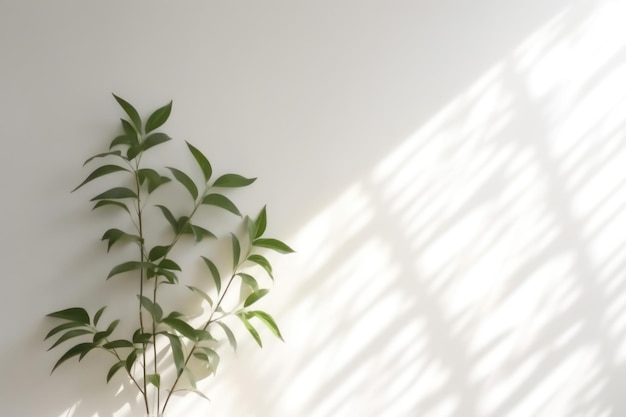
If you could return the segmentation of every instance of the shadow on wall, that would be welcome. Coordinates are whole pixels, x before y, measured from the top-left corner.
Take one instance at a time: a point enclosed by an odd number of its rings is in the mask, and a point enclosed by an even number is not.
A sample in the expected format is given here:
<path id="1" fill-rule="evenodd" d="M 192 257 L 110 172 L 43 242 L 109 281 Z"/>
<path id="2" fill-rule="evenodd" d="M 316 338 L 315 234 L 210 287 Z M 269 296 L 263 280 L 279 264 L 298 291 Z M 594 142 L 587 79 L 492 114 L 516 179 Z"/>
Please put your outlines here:
<path id="1" fill-rule="evenodd" d="M 290 300 L 279 310 L 289 341 L 280 358 L 239 366 L 215 392 L 228 398 L 230 389 L 246 392 L 246 401 L 236 401 L 236 393 L 224 407 L 237 415 L 307 416 L 315 417 L 355 415 L 373 417 L 414 416 L 460 417 L 567 416 L 619 417 L 626 414 L 622 390 L 626 382 L 624 336 L 626 329 L 625 244 L 626 156 L 624 32 L 618 16 L 624 16 L 624 7 L 609 3 L 605 6 L 566 8 L 547 20 L 416 132 L 320 212 L 298 233 L 295 245 L 301 253 L 285 274 L 295 281 L 280 299 Z M 274 384 L 241 386 L 243 377 Z"/>
<path id="2" fill-rule="evenodd" d="M 270 301 L 289 343 L 258 352 L 254 346 L 243 346 L 236 361 L 225 361 L 215 383 L 209 381 L 212 404 L 172 409 L 174 415 L 198 415 L 208 409 L 213 415 L 250 416 L 478 417 L 557 416 L 618 417 L 626 414 L 626 406 L 619 391 L 624 382 L 624 276 L 626 249 L 623 242 L 625 161 L 622 81 L 624 77 L 623 32 L 617 18 L 625 11 L 604 3 L 535 2 L 524 6 L 484 1 L 461 10 L 445 2 L 423 2 L 410 11 L 435 14 L 429 24 L 416 29 L 408 12 L 384 29 L 396 28 L 388 42 L 366 44 L 380 55 L 357 51 L 330 71 L 321 70 L 334 100 L 313 92 L 315 82 L 304 89 L 288 89 L 320 71 L 305 54 L 327 58 L 343 49 L 315 50 L 332 44 L 332 36 L 293 55 L 292 79 L 267 79 L 283 96 L 243 82 L 239 95 L 248 124 L 230 132 L 246 141 L 255 130 L 284 140 L 285 172 L 296 173 L 289 228 L 300 231 L 291 240 L 299 252 L 277 276 L 283 276 Z M 51 402 L 53 416 L 128 417 L 139 404 L 122 390 L 117 401 L 102 403 L 100 380 L 106 365 L 67 388 L 82 393 L 82 401 L 69 407 L 70 393 Z M 288 108 L 294 105 L 292 93 L 312 98 L 308 108 L 319 113 L 307 117 Z M 481 12 L 507 17 L 479 28 L 470 25 Z M 257 170 L 268 184 L 280 183 L 282 172 Z M 353 11 L 345 9 L 331 28 L 341 30 Z M 280 131 L 276 112 L 295 117 Z M 306 126 L 299 142 L 286 142 L 286 138 Z M 262 154 L 263 143 L 249 143 L 252 154 Z M 426 54 L 413 61 L 406 49 Z M 284 45 L 277 50 L 293 52 L 298 45 Z M 424 43 L 442 41 L 439 49 Z M 359 42 L 348 36 L 345 46 Z M 420 129 L 406 138 L 417 123 Z"/>

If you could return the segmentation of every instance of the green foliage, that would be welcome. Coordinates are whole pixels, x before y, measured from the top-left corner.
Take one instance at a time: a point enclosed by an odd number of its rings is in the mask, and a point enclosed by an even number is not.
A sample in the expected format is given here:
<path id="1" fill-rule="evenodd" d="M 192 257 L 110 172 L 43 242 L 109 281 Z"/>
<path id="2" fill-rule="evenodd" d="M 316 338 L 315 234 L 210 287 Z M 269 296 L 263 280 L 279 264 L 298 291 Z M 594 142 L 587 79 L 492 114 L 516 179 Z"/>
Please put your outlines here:
<path id="1" fill-rule="evenodd" d="M 122 334 L 121 318 L 105 321 L 109 311 L 105 306 L 98 309 L 92 317 L 84 307 L 71 307 L 46 315 L 58 321 L 45 336 L 45 340 L 56 337 L 48 350 L 70 345 L 53 366 L 52 371 L 68 360 L 76 357 L 80 362 L 91 350 L 100 350 L 109 354 L 113 361 L 106 374 L 107 383 L 122 371 L 143 398 L 147 415 L 164 413 L 173 392 L 188 391 L 207 398 L 205 394 L 197 390 L 196 381 L 199 376 L 187 365 L 192 358 L 214 375 L 220 362 L 219 339 L 226 339 L 233 349 L 237 349 L 237 338 L 225 321 L 229 316 L 238 317 L 257 343 L 262 346 L 261 334 L 254 325 L 261 324 L 282 341 L 282 336 L 274 319 L 264 311 L 248 309 L 270 293 L 248 269 L 260 269 L 266 281 L 273 280 L 273 269 L 264 251 L 268 250 L 284 254 L 294 252 L 289 246 L 278 239 L 263 237 L 267 227 L 267 212 L 264 206 L 254 220 L 242 215 L 239 209 L 227 195 L 229 189 L 247 187 L 257 179 L 229 172 L 211 182 L 213 168 L 209 160 L 198 148 L 186 141 L 187 149 L 194 163 L 188 171 L 172 167 L 142 167 L 142 158 L 145 151 L 155 152 L 172 138 L 159 130 L 167 121 L 172 111 L 172 101 L 153 111 L 144 123 L 136 108 L 125 100 L 114 95 L 125 116 L 121 121 L 120 132 L 109 144 L 109 150 L 88 158 L 83 165 L 100 162 L 72 192 L 96 182 L 109 181 L 91 200 L 96 208 L 121 209 L 128 217 L 124 224 L 109 228 L 101 236 L 107 252 L 129 242 L 137 248 L 136 257 L 113 266 L 105 279 L 118 276 L 137 281 L 137 313 L 131 336 Z M 169 304 L 163 293 L 173 286 L 182 285 L 179 279 L 184 270 L 171 254 L 174 247 L 200 244 L 209 239 L 229 240 L 230 255 L 218 260 L 198 255 L 198 260 L 206 277 L 201 284 L 185 285 L 195 296 L 196 302 L 206 301 L 209 307 L 202 318 L 192 321 Z M 214 211 L 206 210 L 207 205 L 243 217 L 243 229 L 249 230 L 245 236 L 241 236 L 239 227 L 224 236 L 217 236 L 209 230 Z M 191 197 L 183 213 L 178 213 L 180 205 L 171 205 L 158 191 L 165 187 L 178 187 Z M 235 291 L 237 278 L 249 290 L 234 308 L 226 308 L 223 302 L 227 293 Z M 157 231 L 169 230 L 169 241 L 146 241 L 146 229 L 149 225 Z M 184 376 L 192 388 L 179 388 L 180 379 Z M 163 342 L 170 348 L 159 353 L 156 345 Z M 168 370 L 174 368 L 174 378 L 163 377 L 171 374 Z M 112 180 L 119 181 L 111 187 Z"/>

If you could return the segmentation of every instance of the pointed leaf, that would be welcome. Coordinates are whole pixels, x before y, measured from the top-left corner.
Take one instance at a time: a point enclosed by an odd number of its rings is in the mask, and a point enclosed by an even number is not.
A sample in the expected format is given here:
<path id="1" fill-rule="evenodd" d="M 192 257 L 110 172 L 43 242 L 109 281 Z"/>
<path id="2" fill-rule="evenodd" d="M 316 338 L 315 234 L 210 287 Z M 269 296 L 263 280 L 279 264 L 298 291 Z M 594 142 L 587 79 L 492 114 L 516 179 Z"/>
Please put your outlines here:
<path id="1" fill-rule="evenodd" d="M 236 215 L 241 216 L 241 214 L 237 207 L 226 197 L 220 194 L 209 194 L 202 199 L 202 204 L 216 206 L 224 209 Z"/>
<path id="2" fill-rule="evenodd" d="M 168 338 L 170 343 L 171 351 L 172 349 L 172 354 L 177 372 L 177 376 L 181 375 L 183 371 L 184 367 L 184 354 L 182 349 L 182 345 L 179 336 L 165 332 L 161 333 Z"/>
<path id="3" fill-rule="evenodd" d="M 94 205 L 93 210 L 100 207 L 107 206 L 115 206 L 124 209 L 127 213 L 131 214 L 127 206 L 123 203 L 117 201 L 107 200 L 100 200 Z"/>
<path id="4" fill-rule="evenodd" d="M 170 181 L 171 181 L 169 177 L 161 176 L 156 170 L 144 168 L 137 171 L 138 176 L 140 184 L 143 185 L 143 183 L 147 181 L 148 185 L 148 192 L 151 193 L 160 186 Z"/>
<path id="5" fill-rule="evenodd" d="M 143 148 L 141 144 L 137 144 L 129 147 L 126 154 L 126 158 L 130 161 L 132 160 L 140 154 L 143 150 Z"/>
<path id="6" fill-rule="evenodd" d="M 100 341 L 104 340 L 109 337 L 117 326 L 119 324 L 120 320 L 119 319 L 112 322 L 111 322 L 107 329 L 105 331 L 94 333 L 93 342 L 94 344 L 98 344 Z"/>
<path id="7" fill-rule="evenodd" d="M 100 167 L 96 169 L 90 174 L 88 176 L 85 180 L 74 189 L 71 191 L 74 192 L 85 184 L 95 179 L 103 176 L 112 173 L 120 171 L 129 171 L 122 167 L 115 165 L 109 164 L 111 165 L 105 165 Z"/>
<path id="8" fill-rule="evenodd" d="M 247 259 L 247 260 L 261 266 L 267 273 L 273 280 L 272 267 L 270 263 L 264 256 L 256 254 L 251 254 Z"/>
<path id="9" fill-rule="evenodd" d="M 247 307 L 253 304 L 263 297 L 269 293 L 269 289 L 259 289 L 258 291 L 254 292 L 248 296 L 244 302 L 244 307 Z"/>
<path id="10" fill-rule="evenodd" d="M 172 100 L 168 104 L 158 109 L 151 114 L 148 119 L 145 126 L 145 132 L 148 133 L 158 128 L 164 124 L 168 119 L 170 115 L 172 106 Z"/>
<path id="11" fill-rule="evenodd" d="M 221 279 L 219 271 L 215 264 L 210 260 L 202 255 L 202 258 L 205 263 L 209 269 L 213 278 L 216 288 L 218 294 L 220 293 L 221 289 Z"/>
<path id="12" fill-rule="evenodd" d="M 84 324 L 80 322 L 76 322 L 72 321 L 74 322 L 67 322 L 62 324 L 55 327 L 51 330 L 49 332 L 45 337 L 44 340 L 46 340 L 56 334 L 60 332 L 71 328 L 80 327 L 84 326 Z"/>
<path id="13" fill-rule="evenodd" d="M 178 223 L 176 219 L 170 210 L 166 207 L 162 205 L 158 205 L 155 207 L 158 207 L 172 227 L 175 233 L 178 233 Z"/>
<path id="14" fill-rule="evenodd" d="M 168 141 L 172 139 L 167 135 L 163 133 L 155 133 L 150 135 L 143 141 L 142 148 L 144 151 L 149 149 L 153 147 Z"/>
<path id="15" fill-rule="evenodd" d="M 137 143 L 138 139 L 136 134 L 132 135 L 131 135 L 123 134 L 125 135 L 120 135 L 114 138 L 111 142 L 109 146 L 109 150 L 115 147 L 116 146 L 132 146 Z M 129 123 L 125 120 L 122 120 L 123 123 Z"/>
<path id="16" fill-rule="evenodd" d="M 111 349 L 124 348 L 133 348 L 134 346 L 135 345 L 131 342 L 127 340 L 119 339 L 120 340 L 115 340 L 110 342 L 103 345 L 103 348 L 111 350 Z"/>
<path id="17" fill-rule="evenodd" d="M 182 271 L 181 267 L 175 262 L 173 260 L 169 259 L 163 259 L 158 265 L 158 267 L 159 271 L 164 269 L 169 270 Z"/>
<path id="18" fill-rule="evenodd" d="M 90 323 L 90 319 L 88 314 L 86 310 L 82 308 L 70 308 L 47 314 L 48 317 L 58 318 L 87 325 L 91 324 Z"/>
<path id="19" fill-rule="evenodd" d="M 259 346 L 262 347 L 262 341 L 258 332 L 249 321 L 247 318 L 244 314 L 237 314 L 237 318 L 238 316 L 248 331 L 253 337 Z"/>
<path id="20" fill-rule="evenodd" d="M 83 167 L 85 165 L 94 159 L 109 156 L 116 156 L 121 157 L 121 151 L 117 150 L 108 152 L 102 153 L 100 153 L 89 158 L 83 163 Z"/>
<path id="21" fill-rule="evenodd" d="M 98 310 L 94 316 L 93 321 L 94 326 L 97 326 L 98 323 L 100 318 L 107 306 L 104 306 Z"/>
<path id="22" fill-rule="evenodd" d="M 259 289 L 258 283 L 254 277 L 246 273 L 238 273 L 237 275 L 241 278 L 243 283 L 247 285 L 251 288 L 253 292 L 257 292 Z"/>
<path id="23" fill-rule="evenodd" d="M 263 235 L 265 231 L 267 223 L 267 220 L 266 207 L 264 206 L 255 221 L 255 230 L 254 239 L 256 239 Z"/>
<path id="24" fill-rule="evenodd" d="M 115 275 L 126 272 L 142 269 L 148 269 L 156 267 L 153 263 L 145 262 L 132 261 L 128 261 L 118 265 L 113 268 L 108 275 L 107 278 L 108 279 Z"/>
<path id="25" fill-rule="evenodd" d="M 236 270 L 238 266 L 240 259 L 240 255 L 241 249 L 239 241 L 235 234 L 231 233 L 232 241 L 233 264 L 233 270 Z"/>
<path id="26" fill-rule="evenodd" d="M 286 254 L 294 252 L 294 250 L 280 240 L 269 238 L 259 238 L 252 242 L 253 246 L 267 248 L 283 254 Z"/>
<path id="27" fill-rule="evenodd" d="M 197 340 L 194 328 L 184 321 L 180 319 L 170 317 L 166 317 L 161 320 L 162 323 L 166 324 L 186 337 L 191 340 Z"/>
<path id="28" fill-rule="evenodd" d="M 225 324 L 220 321 L 214 322 L 221 327 L 226 335 L 227 339 L 228 339 L 229 343 L 235 352 L 237 349 L 237 342 L 234 334 L 230 328 Z"/>
<path id="29" fill-rule="evenodd" d="M 206 362 L 211 370 L 214 375 L 217 370 L 220 360 L 218 353 L 214 350 L 208 347 L 198 347 L 197 350 L 200 355 L 198 358 Z"/>
<path id="30" fill-rule="evenodd" d="M 196 148 L 187 141 L 187 146 L 201 169 L 203 173 L 205 180 L 208 182 L 212 174 L 212 169 L 211 165 L 206 157 Z"/>
<path id="31" fill-rule="evenodd" d="M 64 362 L 73 357 L 80 355 L 84 356 L 88 352 L 94 347 L 92 343 L 83 343 L 76 345 L 67 351 L 55 364 L 51 372 L 52 374 L 56 368 Z"/>
<path id="32" fill-rule="evenodd" d="M 141 353 L 142 349 L 133 349 L 135 350 L 131 351 L 124 362 L 124 367 L 130 372 L 133 366 L 137 359 L 139 353 Z"/>
<path id="33" fill-rule="evenodd" d="M 65 341 L 70 339 L 76 337 L 87 334 L 93 333 L 93 331 L 89 329 L 75 329 L 67 332 L 60 337 L 51 347 L 47 349 L 48 351 L 52 349 Z"/>
<path id="34" fill-rule="evenodd" d="M 149 333 L 143 333 L 142 334 L 141 329 L 137 329 L 134 333 L 132 339 L 133 343 L 134 343 L 140 344 L 149 343 L 153 336 Z"/>
<path id="35" fill-rule="evenodd" d="M 125 361 L 119 361 L 110 368 L 107 374 L 106 380 L 107 384 L 115 374 L 118 371 L 125 366 Z"/>
<path id="36" fill-rule="evenodd" d="M 212 308 L 213 305 L 213 301 L 209 295 L 205 292 L 198 288 L 193 286 L 187 286 L 187 288 L 199 295 L 205 300 L 206 300 Z"/>
<path id="37" fill-rule="evenodd" d="M 160 374 L 150 374 L 146 376 L 148 382 L 158 388 L 160 388 Z"/>
<path id="38" fill-rule="evenodd" d="M 163 314 L 163 310 L 158 303 L 153 303 L 153 301 L 146 297 L 138 295 L 141 305 L 151 314 L 152 318 L 155 322 L 160 322 L 162 318 Z"/>
<path id="39" fill-rule="evenodd" d="M 137 132 L 141 132 L 141 128 L 142 124 L 141 119 L 136 109 L 129 103 L 125 100 L 113 94 L 114 97 L 118 103 L 123 109 L 130 118 L 134 127 Z"/>
<path id="40" fill-rule="evenodd" d="M 117 187 L 106 191 L 98 195 L 89 201 L 104 200 L 111 200 L 127 198 L 137 198 L 137 194 L 133 191 L 125 187 Z"/>
<path id="41" fill-rule="evenodd" d="M 121 230 L 117 229 L 108 229 L 104 234 L 101 240 L 103 241 L 108 240 L 108 244 L 107 251 L 109 251 L 112 246 L 117 242 L 121 240 L 135 241 L 137 242 L 142 241 L 140 237 L 136 235 L 129 234 Z"/>
<path id="42" fill-rule="evenodd" d="M 199 226 L 190 224 L 190 227 L 193 234 L 196 242 L 200 242 L 201 241 L 205 238 L 216 238 L 216 235 L 209 231 Z"/>
<path id="43" fill-rule="evenodd" d="M 148 258 L 150 261 L 154 261 L 163 257 L 167 254 L 170 249 L 170 246 L 156 246 L 151 249 L 149 253 Z"/>
<path id="44" fill-rule="evenodd" d="M 251 311 L 247 313 L 247 317 L 256 317 L 266 325 L 275 336 L 284 341 L 284 340 L 276 323 L 272 317 L 269 314 L 262 311 L 257 310 L 255 311 Z"/>
<path id="45" fill-rule="evenodd" d="M 191 195 L 195 201 L 198 196 L 198 189 L 193 181 L 188 175 L 181 171 L 175 168 L 169 167 L 168 168 L 173 174 L 177 181 L 183 185 L 188 191 Z"/>
<path id="46" fill-rule="evenodd" d="M 213 187 L 243 187 L 252 184 L 257 178 L 247 178 L 237 174 L 226 174 L 221 176 L 214 182 Z"/>

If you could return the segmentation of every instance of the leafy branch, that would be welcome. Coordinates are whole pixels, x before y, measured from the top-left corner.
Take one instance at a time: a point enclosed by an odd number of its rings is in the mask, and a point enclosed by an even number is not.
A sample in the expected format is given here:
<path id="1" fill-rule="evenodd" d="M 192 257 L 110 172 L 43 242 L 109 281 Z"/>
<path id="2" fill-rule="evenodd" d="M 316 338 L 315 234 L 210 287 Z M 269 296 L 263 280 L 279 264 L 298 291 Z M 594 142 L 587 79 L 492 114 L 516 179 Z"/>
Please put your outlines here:
<path id="1" fill-rule="evenodd" d="M 199 361 L 214 374 L 219 363 L 219 355 L 215 348 L 214 326 L 218 327 L 234 349 L 238 346 L 234 333 L 222 320 L 229 316 L 237 316 L 260 347 L 262 343 L 258 330 L 252 323 L 253 319 L 264 325 L 278 338 L 283 339 L 277 324 L 268 313 L 250 308 L 271 290 L 261 287 L 257 279 L 249 273 L 250 267 L 257 266 L 273 281 L 274 277 L 271 263 L 263 253 L 268 250 L 283 254 L 294 252 L 289 246 L 277 239 L 264 237 L 267 224 L 267 214 L 265 206 L 254 220 L 242 215 L 236 204 L 225 195 L 228 189 L 247 187 L 257 179 L 227 172 L 213 180 L 213 169 L 207 157 L 197 148 L 187 142 L 187 148 L 202 176 L 202 182 L 198 184 L 189 174 L 175 167 L 166 167 L 166 174 L 141 164 L 144 153 L 172 140 L 167 134 L 158 131 L 171 115 L 172 101 L 152 112 L 144 123 L 136 109 L 124 99 L 113 95 L 127 117 L 121 119 L 121 132 L 109 143 L 109 150 L 88 158 L 83 165 L 101 162 L 73 191 L 77 190 L 97 179 L 114 175 L 122 180 L 117 185 L 101 192 L 90 200 L 95 203 L 93 209 L 107 207 L 125 212 L 129 221 L 126 227 L 113 227 L 104 232 L 102 239 L 107 245 L 107 252 L 124 242 L 138 245 L 137 257 L 114 266 L 105 279 L 133 273 L 138 282 L 136 327 L 131 336 L 113 338 L 121 319 L 112 320 L 104 329 L 99 326 L 106 307 L 102 307 L 91 317 L 83 307 L 74 307 L 47 314 L 52 318 L 63 321 L 47 333 L 45 340 L 58 336 L 49 350 L 72 341 L 77 342 L 57 360 L 51 372 L 68 360 L 77 357 L 79 362 L 92 350 L 105 350 L 115 359 L 106 376 L 107 384 L 122 368 L 143 399 L 146 415 L 155 412 L 164 413 L 173 392 L 184 390 L 178 387 L 182 376 L 186 376 L 192 387 L 189 391 L 207 397 L 195 387 L 198 375 L 187 365 L 192 358 Z M 171 256 L 173 248 L 190 241 L 183 236 L 191 236 L 194 244 L 218 237 L 197 220 L 208 216 L 200 209 L 204 206 L 212 206 L 242 218 L 247 232 L 242 241 L 235 232 L 230 234 L 232 266 L 225 280 L 215 262 L 203 255 L 199 259 L 206 267 L 205 272 L 212 278 L 212 288 L 184 286 L 209 304 L 210 308 L 199 326 L 193 326 L 191 319 L 173 308 L 166 316 L 159 294 L 161 286 L 179 286 L 183 268 Z M 181 187 L 191 198 L 187 215 L 176 216 L 164 200 L 155 205 L 161 215 L 156 218 L 170 227 L 172 233 L 166 245 L 146 241 L 146 222 L 146 204 L 163 185 Z M 231 312 L 224 309 L 224 299 L 238 279 L 250 292 Z M 169 366 L 174 368 L 176 374 L 168 384 L 162 376 Z M 161 339 L 167 342 L 169 349 L 159 355 L 156 343 Z M 216 303 L 209 294 L 215 292 Z"/>

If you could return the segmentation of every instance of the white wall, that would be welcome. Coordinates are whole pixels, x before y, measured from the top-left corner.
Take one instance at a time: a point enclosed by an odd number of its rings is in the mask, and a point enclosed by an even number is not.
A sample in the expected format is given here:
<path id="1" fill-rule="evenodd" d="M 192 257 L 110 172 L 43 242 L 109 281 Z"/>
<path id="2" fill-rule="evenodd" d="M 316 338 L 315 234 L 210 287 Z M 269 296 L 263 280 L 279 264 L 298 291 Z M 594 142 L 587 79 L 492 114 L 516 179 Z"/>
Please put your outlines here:
<path id="1" fill-rule="evenodd" d="M 46 312 L 78 304 L 115 303 L 115 283 L 103 281 L 112 263 L 98 239 L 109 222 L 90 210 L 88 191 L 68 193 L 87 172 L 81 162 L 106 146 L 121 115 L 109 93 L 125 96 L 145 113 L 173 98 L 175 108 L 166 130 L 178 140 L 189 140 L 208 153 L 217 171 L 234 171 L 260 178 L 239 201 L 251 212 L 268 203 L 271 233 L 290 242 L 298 254 L 275 259 L 277 283 L 263 305 L 280 323 L 287 343 L 274 342 L 266 332 L 263 351 L 245 336 L 236 358 L 226 350 L 218 377 L 203 384 L 212 403 L 190 397 L 176 402 L 171 415 L 249 417 L 380 417 L 625 416 L 625 264 L 626 99 L 626 5 L 621 1 L 512 0 L 264 1 L 27 1 L 0 1 L 1 214 L 1 263 L 0 414 L 4 416 L 127 417 L 141 415 L 141 407 L 125 392 L 113 398 L 120 381 L 106 385 L 102 357 L 86 357 L 84 367 L 69 363 L 50 377 L 48 372 L 60 352 L 45 352 Z"/>

